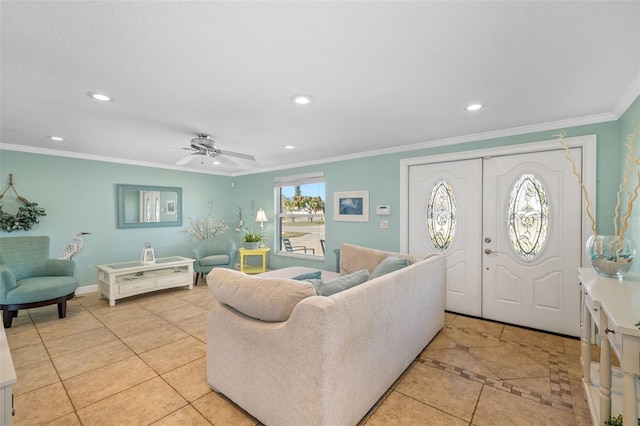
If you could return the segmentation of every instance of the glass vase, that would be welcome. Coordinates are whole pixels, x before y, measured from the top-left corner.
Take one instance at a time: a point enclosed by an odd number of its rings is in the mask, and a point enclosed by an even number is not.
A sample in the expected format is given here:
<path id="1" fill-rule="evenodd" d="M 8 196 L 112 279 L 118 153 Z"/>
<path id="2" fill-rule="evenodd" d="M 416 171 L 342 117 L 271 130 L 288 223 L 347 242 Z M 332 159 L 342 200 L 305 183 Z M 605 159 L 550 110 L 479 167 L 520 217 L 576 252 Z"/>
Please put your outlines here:
<path id="1" fill-rule="evenodd" d="M 611 235 L 598 235 L 589 237 L 586 246 L 587 254 L 589 255 L 593 267 L 599 275 L 607 277 L 622 279 L 629 270 L 635 258 L 635 248 L 631 240 L 625 237 L 622 240 L 618 237 Z"/>

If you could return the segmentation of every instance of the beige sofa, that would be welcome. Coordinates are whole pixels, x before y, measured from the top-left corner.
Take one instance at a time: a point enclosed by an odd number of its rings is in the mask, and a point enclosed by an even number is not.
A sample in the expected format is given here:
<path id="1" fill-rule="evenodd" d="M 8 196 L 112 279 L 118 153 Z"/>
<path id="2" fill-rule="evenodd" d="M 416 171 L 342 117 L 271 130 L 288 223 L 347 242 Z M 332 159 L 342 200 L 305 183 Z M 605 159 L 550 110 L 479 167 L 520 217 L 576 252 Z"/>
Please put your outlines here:
<path id="1" fill-rule="evenodd" d="M 207 277 L 207 282 L 222 303 L 210 313 L 207 326 L 207 379 L 212 389 L 226 396 L 264 424 L 270 426 L 354 425 L 360 421 L 444 325 L 445 287 L 445 257 L 435 255 L 328 297 L 310 295 L 316 292 L 311 284 L 289 279 L 302 272 L 314 270 L 307 268 L 287 268 L 252 277 L 238 275 L 237 271 L 212 271 Z M 367 269 L 371 273 L 378 262 L 390 253 L 345 244 L 341 248 L 341 271 Z M 276 287 L 294 299 L 288 308 L 267 289 Z M 281 314 L 289 317 L 282 321 L 262 321 L 254 317 L 281 318 Z M 270 300 L 257 311 L 250 311 L 264 299 Z M 284 308 L 274 312 L 267 312 L 273 304 Z M 237 308 L 255 316 L 246 315 L 231 307 L 238 300 Z M 323 271 L 322 278 L 326 279 L 337 274 Z"/>

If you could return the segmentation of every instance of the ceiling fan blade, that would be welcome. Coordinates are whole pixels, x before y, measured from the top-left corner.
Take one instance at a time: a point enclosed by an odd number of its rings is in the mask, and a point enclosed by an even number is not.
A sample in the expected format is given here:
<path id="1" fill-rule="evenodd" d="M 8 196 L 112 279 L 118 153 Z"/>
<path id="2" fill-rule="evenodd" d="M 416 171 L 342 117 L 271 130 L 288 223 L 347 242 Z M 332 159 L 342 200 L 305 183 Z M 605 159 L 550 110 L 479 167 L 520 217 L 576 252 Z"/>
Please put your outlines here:
<path id="1" fill-rule="evenodd" d="M 210 147 L 214 145 L 214 141 L 208 137 L 197 137 L 190 140 L 192 144 L 208 146 Z"/>
<path id="2" fill-rule="evenodd" d="M 222 164 L 232 167 L 237 167 L 238 165 L 239 164 L 223 156 L 218 156 L 216 157 L 215 157 L 214 161 L 218 161 Z"/>
<path id="3" fill-rule="evenodd" d="M 252 155 L 244 154 L 226 150 L 221 150 L 221 154 L 224 155 L 236 157 L 241 158 L 252 161 L 256 161 L 255 157 Z"/>
<path id="4" fill-rule="evenodd" d="M 203 149 L 207 150 L 208 149 L 212 149 L 213 147 L 214 146 L 203 143 L 200 142 L 196 143 L 192 143 L 191 145 L 192 149 L 196 149 L 198 150 Z"/>
<path id="5" fill-rule="evenodd" d="M 193 160 L 195 153 L 193 154 L 189 154 L 189 155 L 184 157 L 175 163 L 175 165 L 183 165 L 188 163 L 192 160 Z"/>

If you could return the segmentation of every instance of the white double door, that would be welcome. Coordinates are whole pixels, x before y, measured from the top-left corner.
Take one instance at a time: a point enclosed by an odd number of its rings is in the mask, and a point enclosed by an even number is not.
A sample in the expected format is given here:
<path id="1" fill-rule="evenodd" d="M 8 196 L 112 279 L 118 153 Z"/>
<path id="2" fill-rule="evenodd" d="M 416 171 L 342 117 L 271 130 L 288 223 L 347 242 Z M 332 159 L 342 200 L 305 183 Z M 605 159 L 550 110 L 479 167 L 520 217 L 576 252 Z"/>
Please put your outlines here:
<path id="1" fill-rule="evenodd" d="M 447 279 L 446 310 L 573 336 L 579 336 L 579 296 L 576 283 L 576 272 L 581 263 L 581 192 L 562 149 L 541 152 L 507 155 L 411 166 L 408 173 L 409 187 L 408 249 L 412 255 L 422 257 L 430 253 L 441 253 L 447 257 Z M 443 182 L 449 186 L 451 197 L 445 204 L 455 205 L 455 214 L 447 235 L 453 235 L 447 247 L 442 250 L 442 244 L 433 241 L 429 228 L 429 198 L 433 199 L 434 186 Z M 573 148 L 571 154 L 579 168 L 582 148 Z M 544 214 L 548 214 L 548 222 L 544 222 Z M 541 205 L 546 211 L 537 212 Z"/>

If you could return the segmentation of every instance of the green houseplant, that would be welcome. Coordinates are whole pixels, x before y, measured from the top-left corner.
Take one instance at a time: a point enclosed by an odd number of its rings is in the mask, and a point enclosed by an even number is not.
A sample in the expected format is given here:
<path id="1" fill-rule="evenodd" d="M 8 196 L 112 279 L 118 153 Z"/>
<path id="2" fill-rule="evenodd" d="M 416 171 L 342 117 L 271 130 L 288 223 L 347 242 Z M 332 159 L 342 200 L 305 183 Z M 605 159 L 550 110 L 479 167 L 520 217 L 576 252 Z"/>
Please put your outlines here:
<path id="1" fill-rule="evenodd" d="M 263 240 L 263 236 L 259 233 L 248 232 L 243 235 L 241 242 L 244 248 L 247 249 L 254 249 L 258 248 Z"/>
<path id="2" fill-rule="evenodd" d="M 622 415 L 618 415 L 617 417 L 612 417 L 608 420 L 607 420 L 603 423 L 608 426 L 622 426 L 623 424 L 623 420 Z M 640 417 L 638 420 L 638 425 L 640 425 Z"/>

